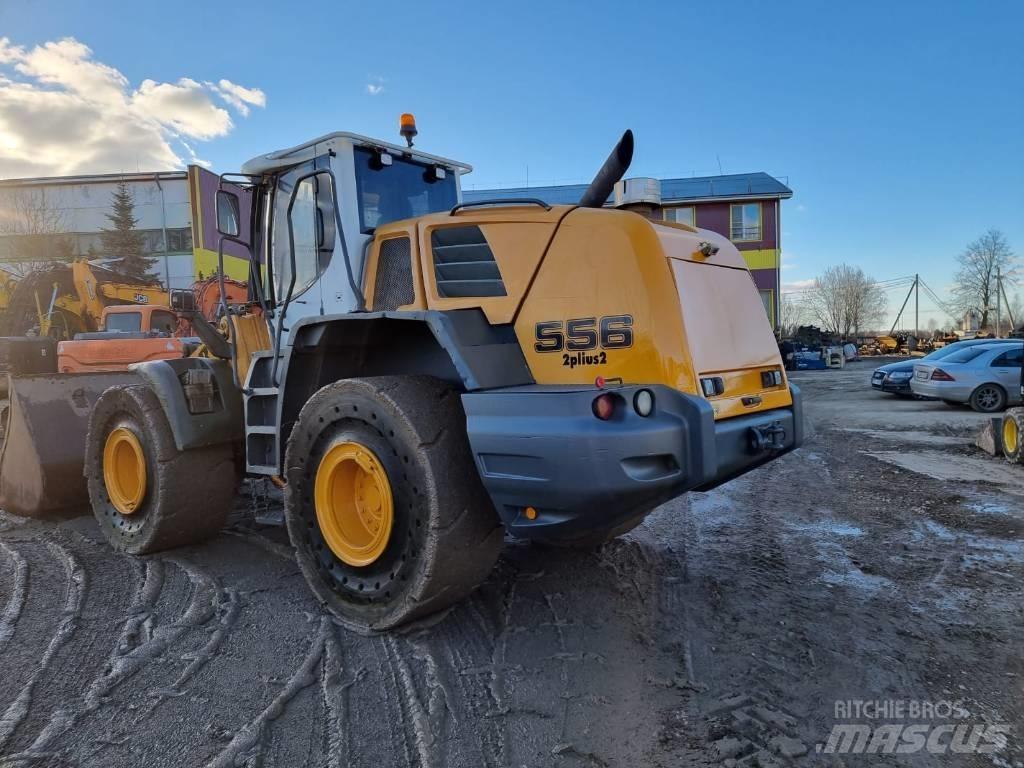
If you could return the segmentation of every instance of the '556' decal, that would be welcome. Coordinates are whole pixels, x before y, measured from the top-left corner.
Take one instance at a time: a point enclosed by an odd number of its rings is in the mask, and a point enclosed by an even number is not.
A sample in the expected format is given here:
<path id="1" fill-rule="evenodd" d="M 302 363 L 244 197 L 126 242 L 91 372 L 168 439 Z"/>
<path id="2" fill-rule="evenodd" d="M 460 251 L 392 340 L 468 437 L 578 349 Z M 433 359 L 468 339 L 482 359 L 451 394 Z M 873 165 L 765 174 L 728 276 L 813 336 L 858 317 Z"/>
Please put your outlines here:
<path id="1" fill-rule="evenodd" d="M 535 327 L 535 351 L 540 353 L 568 351 L 573 352 L 584 352 L 600 348 L 607 350 L 631 347 L 633 343 L 633 318 L 629 315 L 612 315 L 599 318 L 593 317 L 538 322 Z M 602 363 L 606 361 L 606 357 L 603 353 L 598 356 Z M 573 356 L 586 360 L 582 356 Z"/>

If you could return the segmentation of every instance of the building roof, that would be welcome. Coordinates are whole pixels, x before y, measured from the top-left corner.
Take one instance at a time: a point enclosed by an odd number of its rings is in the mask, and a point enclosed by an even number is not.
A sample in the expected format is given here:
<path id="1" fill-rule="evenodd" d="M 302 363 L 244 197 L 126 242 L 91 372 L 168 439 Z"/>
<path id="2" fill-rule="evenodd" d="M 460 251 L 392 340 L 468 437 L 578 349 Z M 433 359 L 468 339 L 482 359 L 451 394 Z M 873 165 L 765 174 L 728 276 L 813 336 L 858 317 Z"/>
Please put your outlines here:
<path id="1" fill-rule="evenodd" d="M 74 184 L 107 183 L 120 181 L 131 182 L 145 182 L 157 179 L 162 181 L 171 180 L 187 180 L 187 171 L 159 171 L 153 172 L 115 173 L 103 174 L 87 174 L 71 176 L 0 179 L 0 187 L 47 186 Z"/>
<path id="2" fill-rule="evenodd" d="M 755 173 L 664 179 L 660 180 L 663 203 L 695 201 L 776 198 L 788 199 L 793 195 L 792 190 L 784 183 L 764 172 Z M 588 184 L 574 184 L 570 185 L 527 187 L 504 189 L 463 189 L 464 202 L 473 202 L 497 198 L 538 198 L 550 204 L 577 204 Z"/>

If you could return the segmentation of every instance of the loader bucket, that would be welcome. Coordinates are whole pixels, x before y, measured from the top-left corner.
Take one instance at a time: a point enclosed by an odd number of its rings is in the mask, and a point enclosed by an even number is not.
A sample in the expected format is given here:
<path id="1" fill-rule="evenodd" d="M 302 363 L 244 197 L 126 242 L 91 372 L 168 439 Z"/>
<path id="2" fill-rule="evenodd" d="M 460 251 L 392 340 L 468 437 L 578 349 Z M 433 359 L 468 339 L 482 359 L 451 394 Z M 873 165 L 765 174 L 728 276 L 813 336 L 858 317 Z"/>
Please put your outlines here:
<path id="1" fill-rule="evenodd" d="M 3 375 L 0 381 L 0 420 L 0 508 L 12 514 L 29 517 L 67 516 L 86 511 L 89 506 L 86 482 L 83 475 L 86 436 L 89 416 L 99 396 L 109 387 L 140 382 L 134 374 L 126 372 L 50 375 Z"/>

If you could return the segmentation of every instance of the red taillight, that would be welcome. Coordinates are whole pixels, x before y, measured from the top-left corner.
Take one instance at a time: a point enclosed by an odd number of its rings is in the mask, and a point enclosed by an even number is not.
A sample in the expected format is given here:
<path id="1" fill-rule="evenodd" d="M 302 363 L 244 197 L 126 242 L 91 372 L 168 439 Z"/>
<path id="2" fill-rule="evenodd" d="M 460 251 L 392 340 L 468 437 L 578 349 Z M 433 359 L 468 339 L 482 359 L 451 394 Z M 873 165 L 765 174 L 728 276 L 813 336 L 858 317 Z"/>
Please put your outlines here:
<path id="1" fill-rule="evenodd" d="M 933 370 L 930 379 L 936 381 L 955 381 L 954 377 L 953 377 L 940 368 L 938 368 Z"/>
<path id="2" fill-rule="evenodd" d="M 613 395 L 608 392 L 597 397 L 593 400 L 592 407 L 593 412 L 596 417 L 602 420 L 606 420 L 610 419 L 614 412 L 615 404 L 615 399 Z"/>

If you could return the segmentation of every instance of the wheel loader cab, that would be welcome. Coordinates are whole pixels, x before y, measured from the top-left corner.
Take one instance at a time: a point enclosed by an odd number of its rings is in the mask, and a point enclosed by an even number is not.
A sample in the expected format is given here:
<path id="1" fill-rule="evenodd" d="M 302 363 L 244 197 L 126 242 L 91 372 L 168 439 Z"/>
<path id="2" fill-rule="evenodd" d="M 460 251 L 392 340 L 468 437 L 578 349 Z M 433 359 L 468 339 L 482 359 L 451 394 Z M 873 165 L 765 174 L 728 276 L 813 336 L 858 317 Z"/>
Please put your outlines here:
<path id="1" fill-rule="evenodd" d="M 378 228 L 395 221 L 451 209 L 460 200 L 459 177 L 472 169 L 466 164 L 349 133 L 333 133 L 290 149 L 262 156 L 244 164 L 243 173 L 260 180 L 255 198 L 256 228 L 253 249 L 263 269 L 263 288 L 274 324 L 286 328 L 305 316 L 349 313 L 363 308 L 362 280 L 368 248 Z M 280 345 L 287 347 L 290 339 L 284 336 Z"/>

